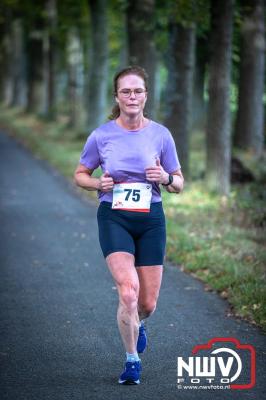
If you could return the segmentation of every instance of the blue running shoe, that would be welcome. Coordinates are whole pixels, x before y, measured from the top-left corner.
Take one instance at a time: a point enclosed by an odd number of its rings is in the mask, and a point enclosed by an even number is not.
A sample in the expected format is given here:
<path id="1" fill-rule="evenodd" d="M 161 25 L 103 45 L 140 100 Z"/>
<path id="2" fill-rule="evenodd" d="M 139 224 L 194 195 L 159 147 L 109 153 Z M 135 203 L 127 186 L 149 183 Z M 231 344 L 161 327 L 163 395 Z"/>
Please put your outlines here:
<path id="1" fill-rule="evenodd" d="M 121 375 L 118 382 L 121 384 L 130 385 L 139 384 L 140 382 L 141 363 L 140 361 L 136 361 L 134 362 L 126 362 L 124 371 Z"/>
<path id="2" fill-rule="evenodd" d="M 143 353 L 147 345 L 147 340 L 146 329 L 142 321 L 141 324 L 139 328 L 139 334 L 137 344 L 137 352 L 139 353 Z"/>

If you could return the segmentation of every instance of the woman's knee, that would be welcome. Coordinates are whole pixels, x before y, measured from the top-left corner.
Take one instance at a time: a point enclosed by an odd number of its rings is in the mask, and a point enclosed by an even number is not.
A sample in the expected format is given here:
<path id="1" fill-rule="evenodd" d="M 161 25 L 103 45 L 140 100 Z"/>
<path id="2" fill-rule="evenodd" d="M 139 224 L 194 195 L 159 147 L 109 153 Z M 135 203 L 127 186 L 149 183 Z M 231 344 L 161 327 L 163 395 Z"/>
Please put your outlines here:
<path id="1" fill-rule="evenodd" d="M 153 299 L 149 299 L 148 301 L 142 302 L 138 304 L 139 313 L 144 317 L 142 318 L 150 316 L 155 310 L 156 308 L 156 301 Z"/>
<path id="2" fill-rule="evenodd" d="M 128 311 L 134 311 L 137 307 L 138 303 L 138 299 L 139 289 L 138 284 L 139 283 L 128 280 L 121 283 L 118 288 L 119 292 L 119 298 L 120 302 L 123 306 L 127 308 Z"/>

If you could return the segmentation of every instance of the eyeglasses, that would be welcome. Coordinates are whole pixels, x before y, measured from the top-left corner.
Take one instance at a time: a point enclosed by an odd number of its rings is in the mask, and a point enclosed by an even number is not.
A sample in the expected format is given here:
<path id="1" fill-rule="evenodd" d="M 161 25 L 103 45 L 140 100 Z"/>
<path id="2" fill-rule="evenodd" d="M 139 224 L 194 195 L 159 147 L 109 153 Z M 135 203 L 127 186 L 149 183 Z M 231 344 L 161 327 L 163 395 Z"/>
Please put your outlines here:
<path id="1" fill-rule="evenodd" d="M 137 88 L 135 89 L 123 89 L 118 92 L 122 97 L 127 98 L 131 97 L 131 93 L 134 93 L 135 97 L 138 98 L 142 97 L 143 94 L 146 93 L 146 90 L 142 88 Z"/>

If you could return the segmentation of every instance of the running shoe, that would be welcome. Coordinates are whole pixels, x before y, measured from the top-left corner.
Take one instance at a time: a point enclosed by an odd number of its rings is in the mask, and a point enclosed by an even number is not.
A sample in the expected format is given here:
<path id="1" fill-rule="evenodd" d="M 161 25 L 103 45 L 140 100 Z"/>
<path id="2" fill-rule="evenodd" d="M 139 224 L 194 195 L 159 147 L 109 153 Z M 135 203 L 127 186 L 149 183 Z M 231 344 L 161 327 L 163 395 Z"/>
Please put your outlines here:
<path id="1" fill-rule="evenodd" d="M 139 353 L 143 353 L 147 345 L 147 340 L 146 329 L 143 322 L 141 322 L 141 324 L 139 328 L 139 334 L 137 344 L 137 352 Z"/>
<path id="2" fill-rule="evenodd" d="M 118 382 L 120 383 L 118 384 L 130 385 L 139 384 L 140 382 L 141 363 L 140 361 L 137 361 L 133 362 L 126 362 L 124 371 L 121 375 Z"/>

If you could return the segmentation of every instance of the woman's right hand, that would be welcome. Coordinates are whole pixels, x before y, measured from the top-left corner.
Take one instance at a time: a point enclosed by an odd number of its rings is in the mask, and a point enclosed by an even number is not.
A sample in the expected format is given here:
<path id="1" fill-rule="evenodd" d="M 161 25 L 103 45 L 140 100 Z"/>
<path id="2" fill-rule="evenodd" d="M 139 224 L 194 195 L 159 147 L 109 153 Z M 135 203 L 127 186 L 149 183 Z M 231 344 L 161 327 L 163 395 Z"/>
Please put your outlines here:
<path id="1" fill-rule="evenodd" d="M 108 192 L 113 190 L 114 183 L 113 179 L 110 175 L 108 171 L 106 171 L 99 179 L 100 182 L 99 186 L 99 190 L 103 192 Z"/>

